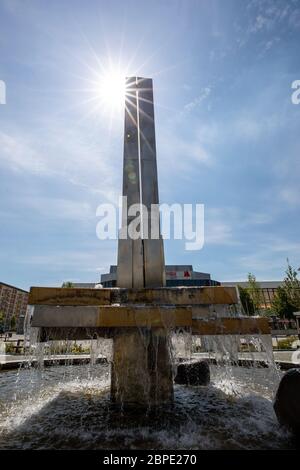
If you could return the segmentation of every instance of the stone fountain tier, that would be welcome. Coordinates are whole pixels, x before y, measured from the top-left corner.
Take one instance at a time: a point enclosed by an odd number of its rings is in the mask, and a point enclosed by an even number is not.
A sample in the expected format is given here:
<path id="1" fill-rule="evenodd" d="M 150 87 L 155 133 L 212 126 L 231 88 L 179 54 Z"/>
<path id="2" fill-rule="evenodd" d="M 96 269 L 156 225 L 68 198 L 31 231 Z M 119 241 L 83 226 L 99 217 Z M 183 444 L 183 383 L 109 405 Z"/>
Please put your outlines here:
<path id="1" fill-rule="evenodd" d="M 104 289 L 88 289 L 31 287 L 29 298 L 29 305 L 34 307 L 31 323 L 31 327 L 69 329 L 96 329 L 108 333 L 117 328 L 137 328 L 158 329 L 188 328 L 194 335 L 245 334 L 266 334 L 270 333 L 268 319 L 260 317 L 245 317 L 237 316 L 238 295 L 235 287 L 202 287 L 123 289 L 118 288 Z M 216 312 L 231 310 L 230 315 L 224 316 Z"/>
<path id="2" fill-rule="evenodd" d="M 235 316 L 238 299 L 237 290 L 231 287 L 203 287 L 126 289 L 122 288 L 100 289 L 46 288 L 31 287 L 28 304 L 33 307 L 32 311 L 31 326 L 39 328 L 41 341 L 65 339 L 89 339 L 97 337 L 110 337 L 114 339 L 114 349 L 112 366 L 111 393 L 112 400 L 121 404 L 155 405 L 173 401 L 173 386 L 172 367 L 169 352 L 169 332 L 178 329 L 184 329 L 195 335 L 233 335 L 270 334 L 268 321 L 264 318 Z M 219 316 L 213 311 L 232 310 L 229 316 Z"/>

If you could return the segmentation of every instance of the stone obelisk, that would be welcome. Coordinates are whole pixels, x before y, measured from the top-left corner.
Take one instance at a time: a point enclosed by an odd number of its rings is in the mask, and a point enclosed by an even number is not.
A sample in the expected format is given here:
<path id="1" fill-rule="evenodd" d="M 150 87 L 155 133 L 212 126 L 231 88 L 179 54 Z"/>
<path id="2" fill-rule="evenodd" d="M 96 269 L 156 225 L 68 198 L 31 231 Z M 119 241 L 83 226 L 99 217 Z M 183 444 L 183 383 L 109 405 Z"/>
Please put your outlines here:
<path id="1" fill-rule="evenodd" d="M 126 205 L 123 198 L 122 219 L 122 226 L 119 237 L 118 249 L 117 286 L 122 288 L 144 288 L 165 286 L 165 272 L 163 242 L 160 232 L 160 227 L 158 206 L 159 202 L 158 189 L 154 116 L 153 89 L 152 80 L 148 78 L 132 77 L 126 79 L 123 179 L 123 195 Z M 112 369 L 111 396 L 114 401 L 125 404 L 133 403 L 143 405 L 159 404 L 172 401 L 173 395 L 172 373 L 167 336 L 165 330 L 158 328 L 149 329 L 125 328 L 116 332 L 114 339 L 114 359 Z M 136 217 L 136 211 L 130 212 L 133 207 L 140 207 L 140 237 L 132 239 L 128 230 L 131 223 Z"/>
<path id="2" fill-rule="evenodd" d="M 164 260 L 163 241 L 160 234 L 158 204 L 159 204 L 155 137 L 153 91 L 152 80 L 143 78 L 131 77 L 126 80 L 125 122 L 124 131 L 123 193 L 123 197 L 127 198 L 127 204 L 122 209 L 122 227 L 119 239 L 118 252 L 117 287 L 135 288 L 148 287 L 161 287 L 165 285 L 164 272 Z M 141 207 L 140 213 L 141 217 L 140 238 L 133 240 L 128 233 L 128 229 L 136 214 L 128 215 L 128 209 L 135 207 Z"/>

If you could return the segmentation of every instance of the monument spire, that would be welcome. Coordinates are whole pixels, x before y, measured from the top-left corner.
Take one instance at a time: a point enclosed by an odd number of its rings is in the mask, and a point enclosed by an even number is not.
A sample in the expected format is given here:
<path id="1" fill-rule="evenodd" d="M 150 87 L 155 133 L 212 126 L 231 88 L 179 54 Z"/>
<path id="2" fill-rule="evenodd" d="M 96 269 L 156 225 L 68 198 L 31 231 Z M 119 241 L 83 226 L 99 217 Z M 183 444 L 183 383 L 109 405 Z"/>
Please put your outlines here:
<path id="1" fill-rule="evenodd" d="M 161 287 L 165 285 L 164 259 L 163 241 L 160 233 L 158 184 L 157 171 L 154 112 L 152 78 L 130 77 L 126 79 L 126 92 L 124 138 L 123 185 L 123 195 L 126 199 L 127 204 L 122 207 L 122 227 L 119 239 L 118 250 L 117 286 L 129 288 L 154 287 Z M 128 233 L 128 228 L 137 215 L 128 214 L 128 210 L 135 205 L 140 208 L 140 238 L 132 239 Z"/>

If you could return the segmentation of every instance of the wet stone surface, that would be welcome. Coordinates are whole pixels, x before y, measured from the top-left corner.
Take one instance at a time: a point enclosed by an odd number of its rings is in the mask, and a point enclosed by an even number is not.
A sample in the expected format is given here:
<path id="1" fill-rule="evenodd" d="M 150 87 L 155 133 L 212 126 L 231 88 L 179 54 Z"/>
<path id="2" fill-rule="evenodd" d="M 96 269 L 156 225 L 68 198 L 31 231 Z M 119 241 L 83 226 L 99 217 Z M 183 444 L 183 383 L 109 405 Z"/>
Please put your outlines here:
<path id="1" fill-rule="evenodd" d="M 292 369 L 286 372 L 281 381 L 276 394 L 274 405 L 274 409 L 280 423 L 292 431 L 296 436 L 300 437 L 300 369 Z"/>
<path id="2" fill-rule="evenodd" d="M 205 386 L 209 384 L 210 380 L 210 371 L 208 362 L 204 361 L 198 361 L 200 362 L 188 363 L 183 363 L 178 365 L 177 370 L 177 374 L 175 378 L 175 383 L 179 384 L 192 385 L 190 386 L 200 385 Z"/>

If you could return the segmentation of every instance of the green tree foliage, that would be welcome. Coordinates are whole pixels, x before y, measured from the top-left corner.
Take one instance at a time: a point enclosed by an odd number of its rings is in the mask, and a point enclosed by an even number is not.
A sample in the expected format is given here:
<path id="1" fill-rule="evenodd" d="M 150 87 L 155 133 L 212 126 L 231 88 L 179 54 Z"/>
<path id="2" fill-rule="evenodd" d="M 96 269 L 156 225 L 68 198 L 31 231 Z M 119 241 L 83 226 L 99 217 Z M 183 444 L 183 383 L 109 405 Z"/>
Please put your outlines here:
<path id="1" fill-rule="evenodd" d="M 5 319 L 4 314 L 1 310 L 0 312 L 0 332 L 3 332 L 4 331 L 4 327 Z"/>
<path id="2" fill-rule="evenodd" d="M 243 288 L 242 286 L 238 285 L 239 292 L 240 298 L 241 303 L 244 311 L 246 315 L 255 315 L 255 310 L 253 302 L 250 296 L 247 288 Z"/>
<path id="3" fill-rule="evenodd" d="M 73 288 L 74 286 L 74 284 L 72 282 L 68 281 L 66 283 L 65 281 L 62 285 L 63 288 Z"/>
<path id="4" fill-rule="evenodd" d="M 14 331 L 16 327 L 16 320 L 15 316 L 12 316 L 10 323 L 10 329 Z"/>
<path id="5" fill-rule="evenodd" d="M 272 302 L 272 306 L 271 307 L 273 314 L 280 317 L 288 318 L 292 318 L 293 316 L 293 312 L 296 311 L 294 306 L 293 305 L 290 301 L 287 293 L 283 286 L 281 286 L 277 288 L 276 293 Z"/>
<path id="6" fill-rule="evenodd" d="M 261 289 L 259 285 L 256 280 L 256 276 L 251 273 L 248 273 L 248 286 L 247 291 L 252 301 L 254 309 L 254 314 L 259 313 L 260 313 L 261 307 L 262 302 L 263 304 L 263 297 Z"/>
<path id="7" fill-rule="evenodd" d="M 297 277 L 297 272 L 290 264 L 288 258 L 287 261 L 287 265 L 286 276 L 284 280 L 284 287 L 288 295 L 289 299 L 294 306 L 298 308 L 300 307 L 300 282 Z"/>
<path id="8" fill-rule="evenodd" d="M 297 272 L 290 264 L 288 259 L 287 264 L 286 275 L 284 279 L 282 287 L 277 288 L 272 304 L 272 310 L 274 314 L 280 317 L 289 318 L 294 318 L 293 312 L 300 310 L 300 282 L 297 278 Z"/>

